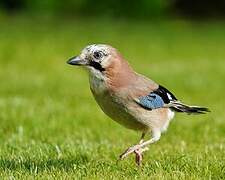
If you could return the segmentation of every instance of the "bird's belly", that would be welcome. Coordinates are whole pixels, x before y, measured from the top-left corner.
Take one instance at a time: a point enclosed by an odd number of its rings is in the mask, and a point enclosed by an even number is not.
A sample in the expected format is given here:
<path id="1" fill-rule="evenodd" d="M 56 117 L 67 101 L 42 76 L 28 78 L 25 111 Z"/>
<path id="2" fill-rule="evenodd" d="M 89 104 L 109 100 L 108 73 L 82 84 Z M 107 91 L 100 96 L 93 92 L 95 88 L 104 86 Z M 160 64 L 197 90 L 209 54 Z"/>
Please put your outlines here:
<path id="1" fill-rule="evenodd" d="M 93 92 L 93 94 L 98 104 L 106 115 L 107 115 L 115 121 L 124 126 L 130 129 L 143 131 L 147 131 L 148 129 L 148 127 L 144 124 L 138 121 L 136 117 L 132 115 L 132 114 L 128 108 L 124 105 L 116 100 L 106 93 L 107 94 L 98 95 Z"/>

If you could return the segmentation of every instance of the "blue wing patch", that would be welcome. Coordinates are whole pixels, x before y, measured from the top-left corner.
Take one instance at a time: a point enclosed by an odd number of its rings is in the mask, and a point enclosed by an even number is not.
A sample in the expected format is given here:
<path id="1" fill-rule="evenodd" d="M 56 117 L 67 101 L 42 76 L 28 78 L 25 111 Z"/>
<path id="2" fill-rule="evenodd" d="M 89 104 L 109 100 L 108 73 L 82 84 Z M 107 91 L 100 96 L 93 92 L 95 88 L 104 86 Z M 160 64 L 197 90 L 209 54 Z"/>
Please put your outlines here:
<path id="1" fill-rule="evenodd" d="M 144 108 L 150 110 L 164 107 L 165 104 L 169 104 L 172 101 L 176 101 L 177 99 L 170 91 L 163 87 L 164 86 L 159 85 L 158 89 L 155 90 L 147 95 L 148 96 L 139 97 L 137 101 L 136 102 Z"/>
<path id="2" fill-rule="evenodd" d="M 139 102 L 138 103 L 143 107 L 147 109 L 155 109 L 163 107 L 165 103 L 164 102 L 162 98 L 161 99 L 160 95 L 157 94 L 153 92 L 149 94 L 150 95 L 144 96 L 139 98 Z"/>

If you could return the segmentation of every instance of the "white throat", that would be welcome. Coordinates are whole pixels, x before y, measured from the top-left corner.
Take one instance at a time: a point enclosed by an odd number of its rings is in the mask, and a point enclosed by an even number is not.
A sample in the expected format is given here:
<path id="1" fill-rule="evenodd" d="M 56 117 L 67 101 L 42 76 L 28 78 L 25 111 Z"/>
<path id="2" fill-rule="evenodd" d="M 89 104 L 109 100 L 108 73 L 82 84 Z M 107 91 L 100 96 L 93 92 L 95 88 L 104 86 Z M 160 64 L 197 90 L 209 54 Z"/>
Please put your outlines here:
<path id="1" fill-rule="evenodd" d="M 95 69 L 91 67 L 89 70 L 89 77 L 90 87 L 93 92 L 97 94 L 99 94 L 103 93 L 106 89 L 107 88 L 106 85 L 106 78 L 100 71 Z"/>

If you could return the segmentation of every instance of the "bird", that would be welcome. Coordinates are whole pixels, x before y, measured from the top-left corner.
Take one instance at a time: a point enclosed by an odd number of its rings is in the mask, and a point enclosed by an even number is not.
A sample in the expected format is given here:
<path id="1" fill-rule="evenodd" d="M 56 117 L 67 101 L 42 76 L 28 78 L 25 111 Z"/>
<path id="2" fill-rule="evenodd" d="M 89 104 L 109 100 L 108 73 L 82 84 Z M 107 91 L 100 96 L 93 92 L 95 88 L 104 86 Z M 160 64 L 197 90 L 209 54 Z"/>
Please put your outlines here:
<path id="1" fill-rule="evenodd" d="M 160 139 L 162 133 L 166 132 L 170 122 L 173 119 L 176 112 L 189 114 L 205 114 L 206 112 L 210 112 L 208 108 L 197 106 L 191 106 L 183 103 L 176 98 L 174 94 L 164 87 L 152 80 L 134 71 L 133 69 L 116 48 L 106 44 L 92 44 L 85 47 L 78 56 L 74 56 L 67 61 L 68 64 L 83 67 L 88 70 L 90 88 L 95 100 L 105 114 L 118 123 L 127 128 L 140 132 L 141 136 L 140 141 L 136 144 L 131 146 L 122 153 L 119 157 L 121 160 L 133 153 L 135 154 L 135 160 L 137 165 L 141 165 L 143 158 L 143 152 L 149 150 L 148 146 L 156 142 Z M 149 139 L 145 141 L 144 139 L 146 134 L 150 135 Z"/>

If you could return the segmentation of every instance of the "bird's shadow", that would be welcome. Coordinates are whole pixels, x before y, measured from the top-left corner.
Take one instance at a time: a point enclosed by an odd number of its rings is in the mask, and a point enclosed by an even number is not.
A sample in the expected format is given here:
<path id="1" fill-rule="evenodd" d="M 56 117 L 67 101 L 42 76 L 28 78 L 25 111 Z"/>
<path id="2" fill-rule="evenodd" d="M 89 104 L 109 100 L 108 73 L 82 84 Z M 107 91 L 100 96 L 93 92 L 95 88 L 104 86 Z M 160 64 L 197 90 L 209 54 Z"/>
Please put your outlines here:
<path id="1" fill-rule="evenodd" d="M 45 171 L 57 170 L 69 172 L 69 171 L 74 170 L 78 167 L 87 164 L 89 161 L 87 156 L 82 154 L 78 154 L 77 156 L 71 156 L 63 158 L 50 158 L 42 160 L 43 159 L 29 159 L 25 160 L 19 159 L 8 159 L 1 157 L 0 160 L 0 169 L 5 170 L 16 171 L 21 170 L 34 173 Z"/>

